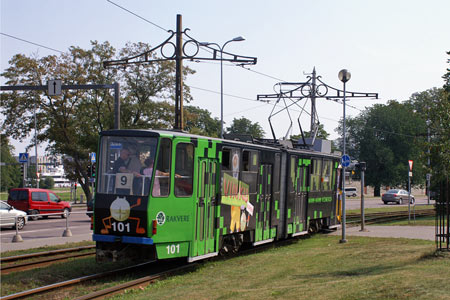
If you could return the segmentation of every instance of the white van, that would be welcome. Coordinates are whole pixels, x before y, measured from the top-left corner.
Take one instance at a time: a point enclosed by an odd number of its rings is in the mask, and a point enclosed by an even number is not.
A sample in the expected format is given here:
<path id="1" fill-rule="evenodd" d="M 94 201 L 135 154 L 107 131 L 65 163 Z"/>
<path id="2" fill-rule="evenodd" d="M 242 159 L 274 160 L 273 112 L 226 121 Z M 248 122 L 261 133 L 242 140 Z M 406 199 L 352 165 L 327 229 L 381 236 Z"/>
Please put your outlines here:
<path id="1" fill-rule="evenodd" d="M 345 187 L 345 193 L 346 197 L 356 197 L 357 195 L 357 191 L 356 187 Z"/>

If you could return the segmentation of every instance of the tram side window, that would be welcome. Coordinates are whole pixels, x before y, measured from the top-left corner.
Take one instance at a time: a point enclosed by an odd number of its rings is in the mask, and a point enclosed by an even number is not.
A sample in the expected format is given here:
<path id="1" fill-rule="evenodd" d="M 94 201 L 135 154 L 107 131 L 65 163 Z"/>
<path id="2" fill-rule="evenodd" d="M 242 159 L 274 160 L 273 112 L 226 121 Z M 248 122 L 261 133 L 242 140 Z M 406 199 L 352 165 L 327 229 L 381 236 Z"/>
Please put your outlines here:
<path id="1" fill-rule="evenodd" d="M 288 186 L 289 192 L 290 193 L 295 193 L 295 189 L 296 171 L 296 162 L 297 160 L 295 156 L 291 156 L 290 159 L 290 178 Z"/>
<path id="2" fill-rule="evenodd" d="M 230 149 L 223 149 L 222 154 L 222 170 L 225 171 L 231 170 L 230 169 L 230 153 L 231 153 Z"/>
<path id="3" fill-rule="evenodd" d="M 257 171 L 258 153 L 253 151 L 245 151 L 247 150 L 243 151 L 242 160 L 243 167 L 242 176 L 242 184 L 248 185 L 250 194 L 255 194 L 257 191 L 257 178 L 258 174 Z M 252 160 L 249 159 L 252 158 Z"/>
<path id="4" fill-rule="evenodd" d="M 322 165 L 322 161 L 318 159 L 313 159 L 312 161 L 312 165 L 310 178 L 311 186 L 311 191 L 320 191 L 320 184 L 321 180 L 320 180 Z"/>
<path id="5" fill-rule="evenodd" d="M 160 142 L 160 146 L 159 151 L 155 174 L 155 178 L 153 184 L 152 196 L 157 197 L 164 197 L 169 195 L 170 189 L 170 179 L 171 157 L 171 140 L 167 138 L 162 138 Z"/>
<path id="6" fill-rule="evenodd" d="M 194 148 L 192 144 L 188 143 L 179 143 L 176 147 L 176 153 L 175 174 L 177 174 L 175 178 L 175 196 L 182 197 L 192 196 L 193 187 L 193 178 L 194 156 Z"/>
<path id="7" fill-rule="evenodd" d="M 328 160 L 325 160 L 323 164 L 323 171 L 322 175 L 323 181 L 323 191 L 330 191 L 332 190 L 331 181 L 332 161 Z"/>
<path id="8" fill-rule="evenodd" d="M 231 195 L 235 195 L 239 193 L 239 181 L 240 159 L 240 149 L 232 148 L 226 148 L 222 150 L 222 167 L 221 176 L 222 184 L 221 182 L 222 190 L 222 195 L 226 196 Z"/>

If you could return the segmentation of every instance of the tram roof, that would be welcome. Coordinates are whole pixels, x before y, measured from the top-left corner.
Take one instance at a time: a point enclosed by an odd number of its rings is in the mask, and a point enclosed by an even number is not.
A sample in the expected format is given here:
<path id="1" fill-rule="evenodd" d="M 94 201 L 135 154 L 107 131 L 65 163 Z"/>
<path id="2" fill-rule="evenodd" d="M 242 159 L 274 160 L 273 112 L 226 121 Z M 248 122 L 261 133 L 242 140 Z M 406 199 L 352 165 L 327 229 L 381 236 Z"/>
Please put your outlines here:
<path id="1" fill-rule="evenodd" d="M 284 150 L 290 153 L 294 153 L 327 156 L 339 158 L 339 155 L 332 153 L 327 153 L 315 151 L 316 150 L 297 148 L 288 148 L 281 145 L 270 144 L 266 144 L 255 141 L 254 143 L 250 142 L 228 139 L 223 139 L 219 138 L 209 137 L 198 135 L 176 130 L 150 129 L 114 129 L 100 132 L 100 135 L 113 136 L 127 136 L 158 137 L 166 135 L 178 136 L 182 137 L 213 140 L 218 141 L 226 144 L 230 144 L 239 145 L 243 147 L 261 149 L 276 151 Z"/>

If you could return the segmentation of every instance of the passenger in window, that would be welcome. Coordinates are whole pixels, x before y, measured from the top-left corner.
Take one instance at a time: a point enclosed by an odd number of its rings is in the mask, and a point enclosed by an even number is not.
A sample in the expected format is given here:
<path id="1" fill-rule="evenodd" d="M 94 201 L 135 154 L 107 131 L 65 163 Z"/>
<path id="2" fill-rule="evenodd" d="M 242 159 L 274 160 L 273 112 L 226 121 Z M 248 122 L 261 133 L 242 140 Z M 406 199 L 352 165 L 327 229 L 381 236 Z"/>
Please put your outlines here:
<path id="1" fill-rule="evenodd" d="M 152 174 L 153 174 L 154 161 L 152 158 L 148 157 L 144 162 L 144 166 L 141 170 L 141 174 L 145 176 L 150 176 L 150 177 L 145 179 L 145 188 L 146 194 L 148 193 L 150 186 L 151 178 Z M 160 179 L 161 176 L 169 177 L 170 173 L 166 172 L 163 172 L 157 169 L 155 173 L 155 177 L 152 194 L 154 196 L 161 196 Z"/>
<path id="2" fill-rule="evenodd" d="M 140 175 L 140 171 L 142 167 L 142 163 L 140 159 L 139 158 L 139 153 L 134 147 L 130 147 L 129 149 L 130 153 L 130 162 L 128 168 L 132 173 L 136 175 L 136 172 L 139 176 Z"/>
<path id="3" fill-rule="evenodd" d="M 129 149 L 128 148 L 124 148 L 120 151 L 120 155 L 118 159 L 114 162 L 113 167 L 113 172 L 116 173 L 132 173 L 137 176 L 139 177 L 141 176 L 138 169 L 138 171 L 132 171 L 129 167 L 131 163 L 131 159 L 130 155 L 131 153 Z"/>

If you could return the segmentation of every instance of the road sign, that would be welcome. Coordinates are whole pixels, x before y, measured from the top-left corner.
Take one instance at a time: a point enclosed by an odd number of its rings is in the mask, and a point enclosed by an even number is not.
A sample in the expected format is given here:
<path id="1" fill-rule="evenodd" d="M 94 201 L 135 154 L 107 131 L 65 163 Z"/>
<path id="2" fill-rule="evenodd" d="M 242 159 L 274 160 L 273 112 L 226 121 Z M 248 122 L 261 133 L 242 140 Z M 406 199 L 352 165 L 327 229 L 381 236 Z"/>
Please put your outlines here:
<path id="1" fill-rule="evenodd" d="M 413 160 L 408 160 L 409 166 L 409 171 L 412 171 L 413 165 Z"/>
<path id="2" fill-rule="evenodd" d="M 28 161 L 28 153 L 19 153 L 19 162 L 22 163 L 27 163 Z"/>
<path id="3" fill-rule="evenodd" d="M 95 163 L 96 161 L 96 153 L 95 152 L 91 152 L 90 155 L 90 157 L 91 163 Z"/>
<path id="4" fill-rule="evenodd" d="M 61 91 L 62 81 L 60 80 L 50 80 L 47 82 L 48 88 L 48 95 L 51 96 L 57 96 L 61 95 Z"/>
<path id="5" fill-rule="evenodd" d="M 413 173 L 411 172 L 409 172 L 409 177 L 412 177 L 413 175 Z"/>
<path id="6" fill-rule="evenodd" d="M 346 154 L 342 156 L 341 159 L 341 163 L 343 167 L 347 167 L 349 166 L 351 162 L 350 157 Z"/>

